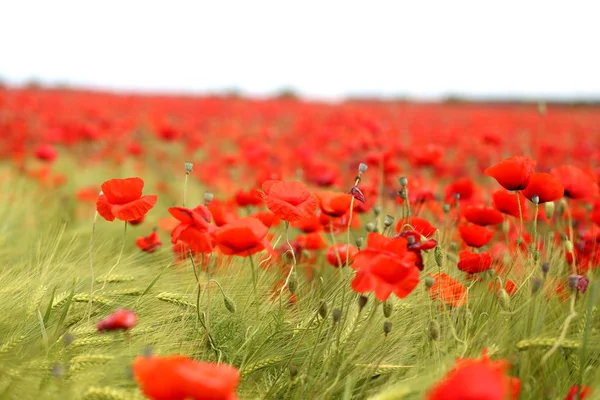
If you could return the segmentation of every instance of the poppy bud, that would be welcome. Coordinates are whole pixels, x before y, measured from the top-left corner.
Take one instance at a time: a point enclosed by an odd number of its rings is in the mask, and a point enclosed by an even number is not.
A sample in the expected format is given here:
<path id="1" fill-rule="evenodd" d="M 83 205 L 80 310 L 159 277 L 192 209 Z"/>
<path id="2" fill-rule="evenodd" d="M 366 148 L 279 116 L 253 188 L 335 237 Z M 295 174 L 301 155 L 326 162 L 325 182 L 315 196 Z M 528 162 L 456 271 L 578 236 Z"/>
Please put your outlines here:
<path id="1" fill-rule="evenodd" d="M 290 292 L 290 293 L 294 294 L 296 292 L 298 284 L 297 279 L 297 277 L 295 271 L 292 271 L 288 279 L 288 288 Z"/>
<path id="2" fill-rule="evenodd" d="M 381 211 L 381 206 L 375 206 L 374 205 L 373 210 L 375 217 L 378 217 L 380 215 Z"/>
<path id="3" fill-rule="evenodd" d="M 366 172 L 368 168 L 367 164 L 363 163 L 360 163 L 358 169 L 359 170 L 359 174 L 365 173 Z"/>
<path id="4" fill-rule="evenodd" d="M 449 213 L 449 212 L 451 208 L 452 207 L 448 204 L 446 203 L 444 204 L 443 204 L 442 208 L 445 213 Z"/>
<path id="5" fill-rule="evenodd" d="M 496 274 L 496 272 L 494 268 L 491 268 L 487 271 L 491 277 L 494 277 Z"/>
<path id="6" fill-rule="evenodd" d="M 454 193 L 454 195 L 453 195 L 455 200 L 458 200 L 456 201 L 460 200 L 460 193 Z"/>
<path id="7" fill-rule="evenodd" d="M 376 227 L 375 223 L 371 222 L 368 222 L 366 225 L 366 230 L 369 232 L 376 232 Z"/>
<path id="8" fill-rule="evenodd" d="M 392 328 L 392 323 L 389 321 L 385 321 L 383 325 L 383 330 L 386 336 L 391 332 Z"/>
<path id="9" fill-rule="evenodd" d="M 535 195 L 534 194 L 531 198 L 531 200 L 534 205 L 538 205 L 539 203 L 539 196 Z"/>
<path id="10" fill-rule="evenodd" d="M 455 251 L 458 249 L 458 244 L 455 242 L 451 242 L 449 246 L 450 248 L 450 250 Z"/>
<path id="11" fill-rule="evenodd" d="M 226 296 L 223 297 L 225 308 L 231 313 L 235 313 L 237 309 L 236 305 L 233 299 L 230 298 Z"/>
<path id="12" fill-rule="evenodd" d="M 408 183 L 408 179 L 405 177 L 401 177 L 400 179 L 399 177 L 399 182 L 402 187 L 406 187 Z"/>
<path id="13" fill-rule="evenodd" d="M 387 228 L 391 226 L 394 222 L 394 217 L 390 216 L 391 215 L 386 215 L 384 219 L 384 226 Z"/>
<path id="14" fill-rule="evenodd" d="M 562 216 L 564 214 L 566 207 L 565 202 L 561 201 L 556 205 L 556 213 L 558 216 Z"/>
<path id="15" fill-rule="evenodd" d="M 410 246 L 415 244 L 416 243 L 415 240 L 414 236 L 408 236 L 407 239 L 408 245 Z"/>
<path id="16" fill-rule="evenodd" d="M 393 311 L 393 306 L 390 300 L 389 299 L 383 303 L 383 313 L 386 318 L 389 318 L 391 315 Z"/>
<path id="17" fill-rule="evenodd" d="M 548 273 L 550 269 L 550 265 L 552 265 L 548 262 L 543 262 L 541 265 L 541 269 L 544 276 L 545 277 Z"/>
<path id="18" fill-rule="evenodd" d="M 298 372 L 298 368 L 296 365 L 292 364 L 289 366 L 290 379 L 292 379 L 292 380 L 297 376 Z"/>
<path id="19" fill-rule="evenodd" d="M 543 285 L 543 280 L 540 278 L 536 278 L 532 280 L 531 291 L 532 289 L 532 295 L 534 295 L 539 292 Z"/>
<path id="20" fill-rule="evenodd" d="M 350 194 L 357 200 L 363 203 L 365 203 L 366 200 L 364 195 L 358 186 L 353 186 L 351 189 Z"/>
<path id="21" fill-rule="evenodd" d="M 505 289 L 499 289 L 497 293 L 499 300 L 501 305 L 504 310 L 508 310 L 510 306 L 510 297 Z"/>
<path id="22" fill-rule="evenodd" d="M 70 333 L 66 333 L 63 337 L 63 342 L 65 346 L 69 346 L 75 339 L 74 335 L 73 335 Z"/>
<path id="23" fill-rule="evenodd" d="M 214 198 L 214 194 L 210 192 L 205 192 L 204 195 L 204 199 L 205 205 L 208 205 Z"/>
<path id="24" fill-rule="evenodd" d="M 532 253 L 531 252 L 533 258 L 535 262 L 539 261 L 540 255 L 540 254 L 539 250 L 533 250 Z"/>
<path id="25" fill-rule="evenodd" d="M 51 371 L 52 376 L 56 378 L 60 378 L 63 374 L 63 369 L 61 365 L 57 363 L 52 366 Z"/>
<path id="26" fill-rule="evenodd" d="M 574 248 L 573 244 L 570 240 L 566 240 L 565 243 L 565 250 L 568 252 L 573 252 Z"/>
<path id="27" fill-rule="evenodd" d="M 152 357 L 154 354 L 153 348 L 151 346 L 147 345 L 146 347 L 145 345 L 143 352 L 143 356 L 147 358 Z"/>
<path id="28" fill-rule="evenodd" d="M 323 300 L 320 305 L 319 308 L 318 312 L 321 317 L 321 318 L 325 319 L 328 313 L 328 306 L 327 302 Z"/>
<path id="29" fill-rule="evenodd" d="M 555 209 L 555 203 L 553 202 L 548 202 L 544 204 L 545 210 L 545 214 L 547 219 L 551 219 L 554 213 Z"/>
<path id="30" fill-rule="evenodd" d="M 339 308 L 335 308 L 332 312 L 332 320 L 334 324 L 338 323 L 340 320 L 342 316 L 342 310 Z"/>
<path id="31" fill-rule="evenodd" d="M 438 246 L 436 246 L 434 250 L 434 256 L 436 264 L 438 267 L 442 267 L 443 263 L 443 260 L 444 256 L 442 251 L 440 247 Z"/>
<path id="32" fill-rule="evenodd" d="M 186 161 L 184 165 L 185 167 L 185 171 L 186 175 L 188 175 L 192 172 L 193 168 L 193 163 L 189 161 Z"/>
<path id="33" fill-rule="evenodd" d="M 364 244 L 364 238 L 361 236 L 359 236 L 355 238 L 355 243 L 358 249 L 360 250 Z"/>
<path id="34" fill-rule="evenodd" d="M 431 288 L 434 284 L 435 283 L 435 279 L 431 276 L 430 277 L 429 275 L 425 277 L 425 285 L 427 289 Z"/>
<path id="35" fill-rule="evenodd" d="M 359 313 L 365 307 L 368 301 L 368 297 L 364 296 L 361 295 L 358 299 Z"/>
<path id="36" fill-rule="evenodd" d="M 428 335 L 430 340 L 439 340 L 440 336 L 440 328 L 439 323 L 435 320 L 430 320 L 428 326 Z"/>

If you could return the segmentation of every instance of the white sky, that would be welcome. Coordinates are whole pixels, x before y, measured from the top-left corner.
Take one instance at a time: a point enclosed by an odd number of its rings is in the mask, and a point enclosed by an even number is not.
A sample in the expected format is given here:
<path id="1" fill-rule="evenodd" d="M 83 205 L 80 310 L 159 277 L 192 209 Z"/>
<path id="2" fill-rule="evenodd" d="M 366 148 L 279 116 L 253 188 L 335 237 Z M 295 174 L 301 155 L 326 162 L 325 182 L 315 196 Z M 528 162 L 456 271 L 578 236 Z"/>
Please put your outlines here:
<path id="1" fill-rule="evenodd" d="M 31 79 L 124 90 L 208 92 L 236 88 L 247 94 L 264 95 L 288 86 L 309 97 L 334 98 L 349 94 L 406 95 L 420 98 L 452 94 L 542 97 L 600 97 L 600 1 L 521 0 L 517 1 L 462 1 L 458 0 L 358 1 L 270 1 L 250 0 L 168 1 L 0 0 L 0 78 L 12 84 Z"/>

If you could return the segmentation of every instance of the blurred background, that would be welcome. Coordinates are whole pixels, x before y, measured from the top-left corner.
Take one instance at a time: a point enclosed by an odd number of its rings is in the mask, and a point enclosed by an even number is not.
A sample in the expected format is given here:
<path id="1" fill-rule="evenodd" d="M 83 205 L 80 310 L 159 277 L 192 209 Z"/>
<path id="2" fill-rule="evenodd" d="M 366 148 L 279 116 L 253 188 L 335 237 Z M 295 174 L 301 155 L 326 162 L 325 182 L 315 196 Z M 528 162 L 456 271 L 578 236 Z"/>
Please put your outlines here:
<path id="1" fill-rule="evenodd" d="M 57 0 L 53 1 L 3 1 L 0 6 L 0 79 L 9 86 L 35 83 L 128 91 L 194 93 L 198 94 L 230 92 L 253 96 L 267 96 L 283 92 L 292 92 L 311 99 L 336 100 L 350 96 L 425 99 L 459 97 L 479 99 L 570 100 L 595 100 L 600 98 L 600 57 L 597 47 L 600 30 L 596 20 L 600 6 L 594 1 L 555 2 L 538 0 L 492 2 L 470 1 L 295 1 L 143 1 L 139 0 L 94 2 Z"/>

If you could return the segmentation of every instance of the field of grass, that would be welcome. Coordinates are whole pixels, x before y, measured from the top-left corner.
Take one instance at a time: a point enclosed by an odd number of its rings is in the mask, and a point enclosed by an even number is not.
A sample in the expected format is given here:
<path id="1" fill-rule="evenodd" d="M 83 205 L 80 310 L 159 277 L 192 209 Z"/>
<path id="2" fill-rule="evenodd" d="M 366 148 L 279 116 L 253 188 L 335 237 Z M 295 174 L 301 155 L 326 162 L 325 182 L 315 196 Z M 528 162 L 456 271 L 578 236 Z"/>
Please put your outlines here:
<path id="1" fill-rule="evenodd" d="M 563 198 L 539 206 L 539 219 L 534 219 L 535 205 L 523 198 L 523 219 L 505 214 L 501 223 L 487 227 L 495 236 L 478 249 L 466 245 L 457 227 L 472 225 L 463 214 L 469 207 L 492 206 L 492 193 L 502 187 L 482 170 L 511 156 L 525 155 L 539 162 L 536 171 L 545 172 L 558 165 L 573 164 L 589 175 L 596 167 L 600 110 L 583 108 L 538 111 L 535 106 L 417 105 L 378 103 L 314 104 L 288 99 L 266 101 L 118 96 L 72 92 L 0 90 L 0 133 L 2 140 L 0 170 L 0 399 L 144 399 L 131 367 L 134 358 L 182 354 L 195 360 L 233 365 L 241 373 L 236 392 L 239 399 L 424 399 L 454 366 L 456 358 L 479 358 L 485 349 L 492 360 L 507 360 L 506 375 L 520 379 L 520 399 L 565 399 L 574 384 L 592 388 L 586 399 L 595 399 L 600 378 L 600 325 L 595 222 L 597 191 L 584 199 Z M 169 216 L 169 207 L 205 205 L 205 191 L 215 194 L 210 206 L 216 231 L 240 218 L 270 212 L 261 200 L 244 206 L 239 190 L 261 189 L 260 182 L 273 178 L 305 183 L 313 195 L 325 191 L 350 192 L 361 161 L 369 166 L 358 185 L 367 200 L 351 222 L 345 215 L 307 235 L 293 223 L 278 221 L 268 228 L 266 249 L 250 256 L 226 256 L 217 245 L 212 252 L 191 258 L 173 253 L 170 232 L 178 222 Z M 373 292 L 357 293 L 351 284 L 358 271 L 348 266 L 334 268 L 326 256 L 333 242 L 369 249 L 371 230 L 392 238 L 411 214 L 431 222 L 438 247 L 422 252 L 424 266 L 417 286 L 402 300 L 393 294 L 384 302 L 376 300 Z M 140 224 L 106 220 L 96 214 L 96 201 L 103 181 L 136 176 L 145 180 L 144 194 L 158 194 L 158 201 Z M 447 273 L 467 289 L 462 303 L 441 302 L 431 286 L 436 273 Z M 134 311 L 139 323 L 127 331 L 98 332 L 97 323 L 120 307 Z M 470 275 L 456 267 L 466 249 L 492 255 L 492 268 Z M 155 226 L 162 244 L 155 252 L 140 251 L 135 239 L 149 235 Z M 50 142 L 59 155 L 50 162 L 34 150 Z M 586 290 L 579 290 L 574 275 L 590 279 Z M 185 161 L 193 161 L 193 172 L 186 176 Z M 397 198 L 405 183 L 408 201 Z M 491 390 L 485 399 L 503 399 Z"/>

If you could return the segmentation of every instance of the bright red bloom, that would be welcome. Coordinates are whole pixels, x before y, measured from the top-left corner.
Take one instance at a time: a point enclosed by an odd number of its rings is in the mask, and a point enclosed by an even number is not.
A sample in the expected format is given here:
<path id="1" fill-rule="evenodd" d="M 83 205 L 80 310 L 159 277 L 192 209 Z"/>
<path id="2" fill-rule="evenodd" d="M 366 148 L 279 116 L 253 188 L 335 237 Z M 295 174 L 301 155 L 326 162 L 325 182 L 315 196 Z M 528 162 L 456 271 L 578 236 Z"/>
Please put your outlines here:
<path id="1" fill-rule="evenodd" d="M 458 269 L 462 271 L 466 272 L 470 274 L 478 273 L 486 271 L 490 269 L 492 262 L 491 256 L 487 253 L 473 253 L 467 250 L 464 250 L 459 253 Z"/>
<path id="2" fill-rule="evenodd" d="M 485 174 L 496 179 L 501 186 L 508 190 L 524 190 L 528 185 L 535 168 L 536 162 L 528 158 L 520 156 L 517 156 L 506 159 L 495 165 L 486 169 Z"/>
<path id="3" fill-rule="evenodd" d="M 353 195 L 348 193 L 335 192 L 331 191 L 322 191 L 315 194 L 318 200 L 321 211 L 324 214 L 331 217 L 341 217 L 350 211 L 350 206 L 352 201 Z"/>
<path id="4" fill-rule="evenodd" d="M 517 197 L 514 193 L 512 194 L 505 190 L 501 189 L 496 191 L 492 194 L 493 204 L 496 209 L 500 212 L 514 217 L 519 218 L 519 203 L 521 203 L 521 210 L 523 219 L 527 219 L 526 211 L 526 201 L 520 196 Z"/>
<path id="5" fill-rule="evenodd" d="M 485 245 L 493 238 L 494 232 L 482 226 L 476 225 L 464 225 L 459 227 L 460 235 L 461 239 L 469 246 L 478 248 Z"/>
<path id="6" fill-rule="evenodd" d="M 145 252 L 150 252 L 148 253 L 154 252 L 157 248 L 161 246 L 162 244 L 156 232 L 152 232 L 149 236 L 145 237 L 138 237 L 136 241 L 136 246 Z"/>
<path id="7" fill-rule="evenodd" d="M 260 206 L 263 202 L 262 203 L 261 193 L 256 189 L 253 188 L 248 191 L 238 190 L 235 195 L 235 200 L 238 206 L 242 207 L 251 206 Z"/>
<path id="8" fill-rule="evenodd" d="M 99 322 L 97 324 L 97 329 L 99 332 L 119 330 L 128 330 L 134 327 L 137 323 L 137 316 L 133 311 L 124 309 L 119 309 Z"/>
<path id="9" fill-rule="evenodd" d="M 358 270 L 352 282 L 352 288 L 359 293 L 374 291 L 377 299 L 381 301 L 385 300 L 393 293 L 400 298 L 404 298 L 410 294 L 419 283 L 419 270 L 415 265 L 416 258 L 415 254 L 407 249 L 407 240 L 401 237 L 395 238 L 389 238 L 377 233 L 369 233 L 367 247 L 356 255 L 352 268 Z"/>
<path id="10" fill-rule="evenodd" d="M 421 235 L 425 237 L 432 237 L 437 230 L 437 228 L 435 227 L 425 219 L 417 217 L 409 217 L 406 221 L 400 220 L 396 226 L 396 232 L 400 233 L 405 225 L 410 225 L 406 227 L 417 232 Z"/>
<path id="11" fill-rule="evenodd" d="M 575 199 L 587 199 L 597 197 L 599 193 L 599 189 L 598 185 L 592 177 L 579 168 L 572 165 L 564 165 L 552 169 L 550 173 L 557 178 L 564 188 L 564 196 Z"/>
<path id="12" fill-rule="evenodd" d="M 424 269 L 424 265 L 422 256 L 421 252 L 433 249 L 437 246 L 437 242 L 435 239 L 431 239 L 421 242 L 422 234 L 414 230 L 405 230 L 394 237 L 403 237 L 407 239 L 407 249 L 415 254 L 416 256 L 415 266 L 421 271 Z"/>
<path id="13" fill-rule="evenodd" d="M 305 185 L 302 182 L 269 180 L 264 182 L 261 186 L 264 192 L 263 199 L 269 210 L 283 220 L 290 222 L 297 221 L 310 216 L 316 210 L 318 202 Z"/>
<path id="14" fill-rule="evenodd" d="M 507 375 L 509 365 L 506 360 L 491 361 L 484 348 L 481 359 L 457 359 L 454 368 L 448 372 L 444 378 L 433 387 L 427 395 L 426 400 L 516 400 L 520 393 L 520 381 Z"/>
<path id="15" fill-rule="evenodd" d="M 157 195 L 150 195 L 142 196 L 142 192 L 144 185 L 144 181 L 137 177 L 132 178 L 120 179 L 113 179 L 106 182 L 101 185 L 102 191 L 96 202 L 98 212 L 102 217 L 108 221 L 114 221 L 115 218 L 124 221 L 131 221 L 139 219 L 145 216 L 148 211 L 153 208 L 157 200 Z"/>
<path id="16" fill-rule="evenodd" d="M 321 223 L 319 216 L 315 214 L 311 214 L 311 215 L 305 218 L 296 221 L 292 223 L 292 227 L 293 226 L 299 229 L 305 233 L 309 233 L 316 232 L 323 230 L 323 226 Z"/>
<path id="17" fill-rule="evenodd" d="M 336 245 L 329 248 L 326 254 L 326 258 L 329 264 L 337 268 L 338 267 L 345 265 L 346 259 L 346 253 L 348 250 L 348 264 L 351 265 L 359 251 L 356 247 L 352 245 L 348 246 L 342 243 Z M 339 254 L 339 260 L 337 259 Z"/>
<path id="18" fill-rule="evenodd" d="M 268 232 L 268 228 L 258 219 L 253 217 L 246 217 L 221 227 L 216 231 L 214 240 L 216 245 L 223 254 L 228 255 L 249 256 L 265 249 L 265 238 Z"/>
<path id="19" fill-rule="evenodd" d="M 518 288 L 514 281 L 510 280 L 507 280 L 504 284 L 504 288 L 509 295 L 511 296 L 515 294 Z M 488 285 L 489 290 L 496 293 L 502 288 L 499 281 L 495 280 L 491 282 Z"/>
<path id="20" fill-rule="evenodd" d="M 237 399 L 235 391 L 240 378 L 240 373 L 236 368 L 227 365 L 202 362 L 198 362 L 183 356 L 168 356 L 164 357 L 152 356 L 150 357 L 137 357 L 133 363 L 133 370 L 135 378 L 144 394 L 152 400 L 233 400 Z"/>
<path id="21" fill-rule="evenodd" d="M 265 226 L 270 227 L 275 227 L 279 226 L 281 221 L 277 216 L 270 212 L 266 211 L 258 211 L 251 215 L 251 216 L 256 218 L 260 220 Z"/>
<path id="22" fill-rule="evenodd" d="M 538 196 L 539 200 L 539 204 L 550 202 L 561 199 L 564 193 L 564 187 L 556 177 L 547 173 L 534 173 L 531 177 L 529 184 L 521 193 L 525 197 L 531 201 L 533 196 Z"/>
<path id="23" fill-rule="evenodd" d="M 171 215 L 181 222 L 175 227 L 171 233 L 172 243 L 175 244 L 180 241 L 187 245 L 192 252 L 201 253 L 208 253 L 212 251 L 214 244 L 214 232 L 215 228 L 210 224 L 211 218 L 211 213 L 205 206 L 201 205 L 193 209 L 189 209 L 181 207 L 172 207 L 168 210 Z"/>
<path id="24" fill-rule="evenodd" d="M 305 235 L 299 236 L 296 239 L 297 243 L 303 248 L 309 250 L 323 250 L 328 246 L 327 242 L 319 232 L 312 232 Z"/>
<path id="25" fill-rule="evenodd" d="M 429 295 L 432 300 L 437 299 L 439 294 L 442 303 L 455 307 L 462 306 L 466 303 L 467 297 L 467 291 L 463 284 L 444 273 L 428 274 L 434 279 L 434 283 L 428 290 Z"/>
<path id="26" fill-rule="evenodd" d="M 464 217 L 470 222 L 474 224 L 482 226 L 491 225 L 496 225 L 504 221 L 501 212 L 491 207 L 479 206 L 467 206 L 463 213 Z M 516 202 L 516 195 L 515 198 L 515 204 Z"/>
<path id="27" fill-rule="evenodd" d="M 578 385 L 574 385 L 570 388 L 569 392 L 565 398 L 565 400 L 575 400 L 576 398 L 577 393 L 579 392 L 579 400 L 584 400 L 591 392 L 592 391 L 590 387 L 584 386 L 582 387 L 580 392 L 579 389 L 578 391 L 579 387 Z"/>
<path id="28" fill-rule="evenodd" d="M 466 177 L 456 180 L 448 185 L 445 190 L 445 200 L 454 203 L 453 197 L 458 194 L 461 200 L 470 200 L 474 196 L 476 189 L 474 182 L 470 178 Z"/>
<path id="29" fill-rule="evenodd" d="M 46 144 L 39 146 L 35 151 L 35 157 L 40 160 L 42 161 L 49 162 L 49 163 L 54 162 L 58 155 L 57 151 L 56 151 L 52 145 L 48 144 Z"/>

